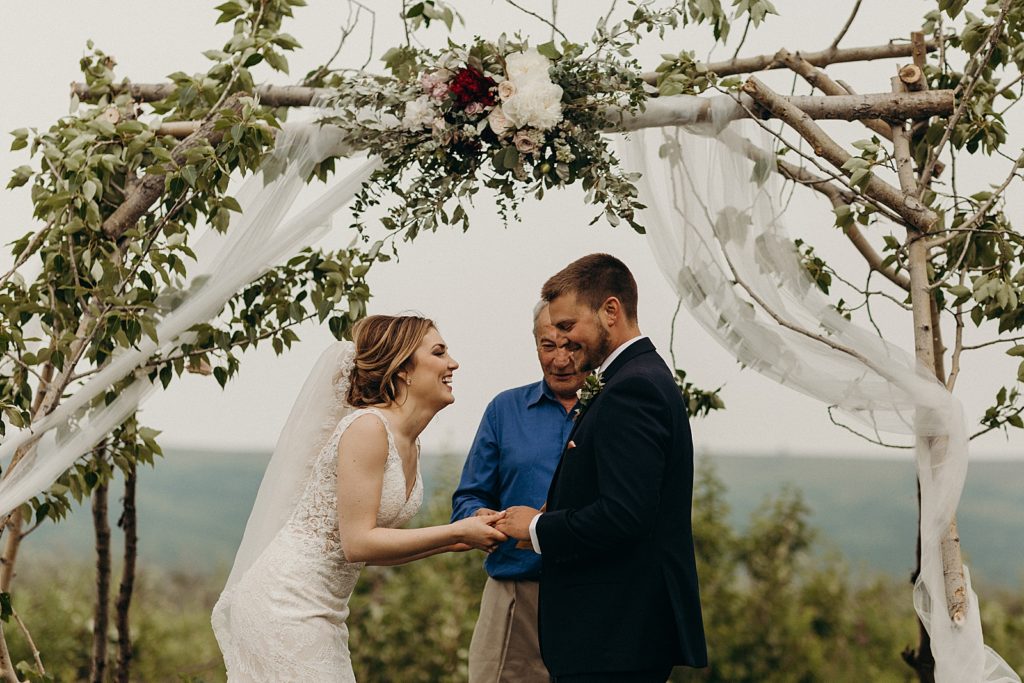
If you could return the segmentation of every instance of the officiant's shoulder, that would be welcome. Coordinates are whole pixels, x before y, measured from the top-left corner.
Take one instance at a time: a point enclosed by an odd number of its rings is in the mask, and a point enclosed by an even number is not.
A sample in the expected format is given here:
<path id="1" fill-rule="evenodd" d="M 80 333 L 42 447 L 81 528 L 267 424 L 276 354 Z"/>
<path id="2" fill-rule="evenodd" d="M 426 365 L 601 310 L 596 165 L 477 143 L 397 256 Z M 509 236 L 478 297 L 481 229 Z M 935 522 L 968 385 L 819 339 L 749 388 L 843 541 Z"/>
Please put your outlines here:
<path id="1" fill-rule="evenodd" d="M 530 405 L 536 402 L 543 394 L 543 380 L 539 380 L 531 383 L 507 389 L 500 392 L 492 399 L 488 405 L 487 410 L 490 411 L 496 410 L 500 411 L 504 408 L 521 406 L 525 403 Z"/>

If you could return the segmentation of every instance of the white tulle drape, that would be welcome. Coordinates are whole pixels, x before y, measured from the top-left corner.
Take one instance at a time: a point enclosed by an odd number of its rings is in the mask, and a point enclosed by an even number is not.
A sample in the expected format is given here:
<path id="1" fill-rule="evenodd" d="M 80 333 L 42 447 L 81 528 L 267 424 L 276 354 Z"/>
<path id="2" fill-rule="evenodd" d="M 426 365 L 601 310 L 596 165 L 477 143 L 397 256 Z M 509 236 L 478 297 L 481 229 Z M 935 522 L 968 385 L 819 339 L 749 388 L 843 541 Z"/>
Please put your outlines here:
<path id="1" fill-rule="evenodd" d="M 958 401 L 927 370 L 919 368 L 913 355 L 841 316 L 811 280 L 786 229 L 777 191 L 777 176 L 766 172 L 775 166 L 764 134 L 752 122 L 736 122 L 716 128 L 662 128 L 633 133 L 622 146 L 625 169 L 642 172 L 640 199 L 647 207 L 640 218 L 659 266 L 693 317 L 739 362 L 783 384 L 845 412 L 870 430 L 916 436 L 917 468 L 921 484 L 922 571 L 914 591 L 914 604 L 930 634 L 939 683 L 1020 683 L 1020 678 L 983 642 L 977 597 L 967 583 L 969 599 L 964 624 L 954 624 L 947 613 L 940 544 L 956 511 L 966 474 L 968 448 L 963 411 Z M 764 151 L 750 159 L 751 141 Z"/>
<path id="2" fill-rule="evenodd" d="M 337 130 L 311 122 L 287 125 L 279 134 L 274 153 L 269 156 L 258 173 L 245 181 L 236 196 L 243 210 L 234 220 L 225 237 L 209 230 L 195 245 L 198 262 L 191 267 L 188 281 L 163 293 L 158 301 L 168 308 L 156 327 L 157 342 L 145 337 L 138 347 L 117 354 L 107 366 L 61 402 L 55 410 L 29 428 L 10 434 L 0 446 L 0 463 L 4 464 L 5 477 L 0 484 L 0 516 L 7 513 L 48 488 L 64 471 L 134 412 L 154 388 L 141 368 L 160 350 L 166 352 L 189 340 L 188 328 L 215 318 L 230 298 L 270 268 L 321 238 L 330 227 L 329 218 L 351 200 L 379 163 L 376 159 L 367 160 L 346 176 L 335 179 L 315 201 L 293 215 L 288 214 L 316 163 L 328 157 L 345 153 Z M 131 374 L 135 379 L 107 406 L 102 399 L 111 386 Z M 27 453 L 15 466 L 8 468 L 14 454 L 23 447 Z"/>

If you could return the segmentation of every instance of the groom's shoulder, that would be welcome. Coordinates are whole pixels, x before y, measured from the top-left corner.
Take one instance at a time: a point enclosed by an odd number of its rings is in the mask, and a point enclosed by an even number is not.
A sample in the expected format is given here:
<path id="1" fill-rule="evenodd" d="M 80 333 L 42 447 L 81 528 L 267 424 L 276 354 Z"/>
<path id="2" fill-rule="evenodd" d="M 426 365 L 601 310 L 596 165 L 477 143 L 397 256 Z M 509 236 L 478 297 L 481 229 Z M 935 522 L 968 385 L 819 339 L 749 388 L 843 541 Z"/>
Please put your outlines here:
<path id="1" fill-rule="evenodd" d="M 668 366 L 658 353 L 652 352 L 640 354 L 620 369 L 613 377 L 615 384 L 627 384 L 632 386 L 633 390 L 642 390 L 646 387 L 647 391 L 654 392 L 659 394 L 678 395 L 678 390 L 671 371 Z"/>

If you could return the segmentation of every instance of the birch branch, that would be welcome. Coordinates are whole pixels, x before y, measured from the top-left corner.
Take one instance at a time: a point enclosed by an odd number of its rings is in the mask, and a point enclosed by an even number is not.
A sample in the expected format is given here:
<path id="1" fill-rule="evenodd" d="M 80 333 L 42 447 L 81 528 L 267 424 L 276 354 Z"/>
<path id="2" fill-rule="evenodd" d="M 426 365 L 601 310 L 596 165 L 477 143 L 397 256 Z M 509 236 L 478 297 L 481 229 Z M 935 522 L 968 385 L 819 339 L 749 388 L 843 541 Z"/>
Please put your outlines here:
<path id="1" fill-rule="evenodd" d="M 131 189 L 121 205 L 111 213 L 103 223 L 102 230 L 107 237 L 113 240 L 119 239 L 126 231 L 134 226 L 163 195 L 165 187 L 165 175 L 157 173 L 152 173 L 147 175 Z M 224 130 L 217 130 L 215 126 L 219 116 L 211 117 L 173 149 L 171 153 L 173 163 L 179 165 L 185 162 L 187 151 L 205 144 L 215 146 L 223 139 Z M 237 114 L 241 113 L 243 105 L 243 93 L 236 93 L 225 101 L 225 108 Z"/>
<path id="2" fill-rule="evenodd" d="M 776 162 L 778 170 L 784 177 L 811 188 L 828 198 L 834 207 L 853 204 L 857 200 L 856 195 L 843 188 L 837 187 L 826 179 L 815 175 L 803 168 L 780 159 Z M 883 259 L 854 223 L 842 229 L 844 233 L 858 252 L 862 255 L 871 270 L 878 272 L 903 290 L 910 292 L 910 282 L 906 275 L 895 270 L 892 266 L 882 267 Z"/>
<path id="3" fill-rule="evenodd" d="M 829 119 L 840 120 L 920 118 L 951 111 L 953 107 L 953 94 L 951 90 L 933 91 L 895 96 L 889 93 L 835 96 L 783 96 L 772 93 L 773 107 L 759 100 L 767 88 L 761 84 L 752 90 L 744 89 L 748 94 L 741 95 L 738 102 L 730 96 L 702 97 L 686 95 L 679 95 L 648 100 L 644 112 L 634 114 L 616 107 L 608 107 L 605 112 L 612 130 L 628 131 L 642 128 L 705 123 L 722 123 L 751 116 L 752 111 L 764 118 L 778 118 L 785 121 L 796 116 L 808 119 Z"/>
<path id="4" fill-rule="evenodd" d="M 809 62 L 799 53 L 793 53 L 783 48 L 776 54 L 777 58 L 811 85 L 829 96 L 844 96 L 853 94 L 837 82 L 833 80 L 823 71 L 817 68 Z M 888 124 L 880 119 L 862 119 L 861 122 L 868 128 L 891 141 L 892 133 Z"/>
<path id="5" fill-rule="evenodd" d="M 120 94 L 126 92 L 130 94 L 134 100 L 141 102 L 149 102 L 162 100 L 170 96 L 178 86 L 172 83 L 148 84 L 136 84 L 128 82 L 109 86 L 109 90 L 98 92 L 92 92 L 85 83 L 71 82 L 71 94 L 77 96 L 81 101 L 92 102 L 107 94 Z M 256 88 L 252 96 L 265 106 L 274 107 L 292 107 L 309 106 L 318 95 L 330 94 L 331 89 L 289 85 L 263 85 Z"/>
<path id="6" fill-rule="evenodd" d="M 862 0 L 856 0 L 856 1 L 850 15 L 840 31 L 830 45 L 829 50 L 836 50 L 839 44 L 845 36 L 856 17 L 861 6 Z"/>
<path id="7" fill-rule="evenodd" d="M 815 66 L 820 67 L 832 64 L 907 57 L 912 56 L 912 44 L 889 43 L 884 45 L 838 49 L 830 48 L 815 52 L 802 53 L 803 58 Z M 743 74 L 785 68 L 785 64 L 778 61 L 775 54 L 734 59 L 697 65 L 699 69 L 721 76 Z M 656 84 L 658 76 L 657 72 L 645 72 L 641 77 L 649 84 Z M 937 44 L 930 40 L 927 44 L 928 52 L 937 49 Z"/>
<path id="8" fill-rule="evenodd" d="M 755 77 L 750 77 L 742 87 L 752 98 L 790 126 L 811 144 L 816 154 L 825 159 L 839 170 L 852 156 L 830 137 L 803 111 L 771 90 Z M 864 193 L 893 210 L 909 225 L 925 233 L 937 220 L 937 215 L 914 197 L 908 197 L 899 189 L 872 175 L 863 188 Z M 926 96 L 940 91 L 914 94 Z M 885 118 L 902 118 L 891 116 Z"/>
<path id="9" fill-rule="evenodd" d="M 908 229 L 908 254 L 916 357 L 923 366 L 931 369 L 938 379 L 944 384 L 936 348 L 942 344 L 936 341 L 937 312 L 928 276 L 929 255 L 927 243 L 920 237 L 929 231 L 925 229 L 917 232 Z M 954 516 L 940 544 L 940 551 L 948 616 L 958 625 L 964 623 L 968 607 L 966 586 L 957 523 Z M 914 175 L 911 157 L 910 138 L 904 121 L 892 126 L 894 153 L 901 189 L 906 197 L 913 197 L 919 190 L 917 179 Z M 932 458 L 932 465 L 936 466 L 946 459 L 949 437 L 922 438 Z M 906 88 L 900 78 L 892 78 L 892 89 L 897 92 Z"/>

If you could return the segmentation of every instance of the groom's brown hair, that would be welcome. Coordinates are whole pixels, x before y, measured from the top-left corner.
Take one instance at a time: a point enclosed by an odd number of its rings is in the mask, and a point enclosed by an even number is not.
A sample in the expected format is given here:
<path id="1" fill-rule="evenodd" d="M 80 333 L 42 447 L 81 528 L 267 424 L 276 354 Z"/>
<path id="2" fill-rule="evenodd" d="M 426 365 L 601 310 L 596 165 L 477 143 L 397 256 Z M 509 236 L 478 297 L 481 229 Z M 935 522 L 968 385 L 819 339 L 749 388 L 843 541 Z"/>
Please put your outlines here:
<path id="1" fill-rule="evenodd" d="M 631 273 L 624 263 L 615 257 L 604 253 L 597 253 L 585 256 L 573 262 L 548 279 L 542 289 L 541 298 L 549 303 L 562 295 L 573 294 L 595 311 L 610 297 L 614 296 L 620 301 L 627 318 L 633 322 L 637 321 L 638 292 L 636 283 Z"/>

